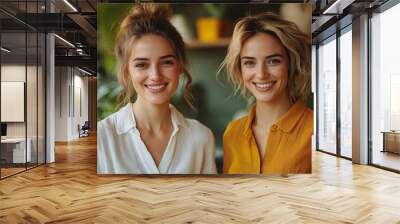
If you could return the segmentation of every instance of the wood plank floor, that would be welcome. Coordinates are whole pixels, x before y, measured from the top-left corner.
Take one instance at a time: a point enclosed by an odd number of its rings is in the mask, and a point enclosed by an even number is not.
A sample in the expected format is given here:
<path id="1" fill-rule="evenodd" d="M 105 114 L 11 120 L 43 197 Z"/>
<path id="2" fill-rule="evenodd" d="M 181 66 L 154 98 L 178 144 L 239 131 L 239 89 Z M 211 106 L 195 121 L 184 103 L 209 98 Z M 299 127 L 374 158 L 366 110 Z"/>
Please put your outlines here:
<path id="1" fill-rule="evenodd" d="M 369 166 L 352 165 L 351 162 L 318 152 L 313 153 L 313 175 L 293 175 L 288 177 L 274 176 L 231 176 L 181 177 L 165 176 L 161 177 L 131 176 L 96 176 L 96 144 L 94 136 L 68 144 L 56 144 L 56 163 L 39 167 L 21 174 L 0 181 L 0 223 L 172 223 L 322 223 L 400 223 L 400 175 Z"/>
<path id="2" fill-rule="evenodd" d="M 21 168 L 3 168 L 5 167 L 1 168 L 1 176 L 2 178 L 5 177 L 15 174 L 19 172 L 25 171 L 26 170 L 25 167 Z"/>
<path id="3" fill-rule="evenodd" d="M 400 154 L 397 154 L 389 152 L 383 152 L 376 150 L 375 152 L 374 150 L 373 159 L 374 163 L 383 166 L 388 167 L 393 169 L 400 170 Z"/>

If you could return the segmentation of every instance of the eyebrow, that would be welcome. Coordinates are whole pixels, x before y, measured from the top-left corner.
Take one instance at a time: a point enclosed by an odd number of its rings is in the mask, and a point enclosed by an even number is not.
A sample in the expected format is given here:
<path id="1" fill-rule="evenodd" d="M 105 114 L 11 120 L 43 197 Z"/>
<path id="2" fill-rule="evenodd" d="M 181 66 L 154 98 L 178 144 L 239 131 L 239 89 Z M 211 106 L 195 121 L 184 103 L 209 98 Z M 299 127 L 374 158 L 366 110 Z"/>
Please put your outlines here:
<path id="1" fill-rule="evenodd" d="M 150 59 L 146 58 L 135 58 L 131 61 L 147 61 Z M 164 59 L 172 57 L 172 58 L 176 58 L 176 56 L 174 55 L 166 55 L 161 57 L 160 58 L 160 59 Z"/>
<path id="2" fill-rule="evenodd" d="M 273 55 L 269 55 L 265 57 L 266 59 L 275 57 L 279 57 L 283 58 L 283 55 L 281 54 L 271 54 Z M 240 58 L 243 60 L 244 59 L 249 59 L 253 60 L 256 58 L 248 56 L 244 56 Z"/>
<path id="3" fill-rule="evenodd" d="M 166 55 L 159 58 L 161 59 L 170 58 L 170 57 L 175 58 L 177 57 L 174 55 Z"/>

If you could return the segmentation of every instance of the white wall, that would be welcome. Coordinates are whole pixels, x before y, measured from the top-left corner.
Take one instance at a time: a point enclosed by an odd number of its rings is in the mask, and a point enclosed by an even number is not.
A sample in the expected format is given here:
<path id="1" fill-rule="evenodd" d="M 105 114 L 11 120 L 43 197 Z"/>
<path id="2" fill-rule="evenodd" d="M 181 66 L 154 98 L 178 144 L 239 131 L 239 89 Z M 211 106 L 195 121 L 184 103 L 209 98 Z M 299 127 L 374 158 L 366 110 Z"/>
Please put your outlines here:
<path id="1" fill-rule="evenodd" d="M 67 124 L 69 114 L 68 113 L 68 106 L 69 108 L 68 102 L 69 98 L 68 93 L 69 82 L 68 69 L 67 67 L 56 67 L 55 70 L 55 127 L 55 141 L 68 141 L 68 122 Z"/>
<path id="2" fill-rule="evenodd" d="M 24 114 L 26 113 L 26 119 L 22 122 L 7 122 L 7 137 L 12 138 L 25 138 L 25 134 L 29 140 L 32 153 L 32 161 L 35 162 L 37 157 L 40 163 L 44 163 L 44 152 L 45 148 L 44 135 L 45 134 L 44 127 L 45 123 L 44 118 L 44 94 L 45 90 L 43 88 L 44 85 L 43 80 L 44 75 L 42 72 L 42 67 L 22 64 L 3 64 L 1 67 L 1 81 L 24 82 L 26 86 L 26 107 L 24 102 L 20 112 Z M 12 111 L 6 111 L 13 109 L 10 107 L 2 107 L 1 110 L 13 113 Z M 20 90 L 22 95 L 24 94 L 24 90 Z M 2 98 L 8 96 L 2 95 Z"/>
<path id="3" fill-rule="evenodd" d="M 1 81 L 11 81 L 26 82 L 25 78 L 26 74 L 26 68 L 29 75 L 36 68 L 32 66 L 27 66 L 27 69 L 24 65 L 12 64 L 1 65 Z M 25 137 L 25 122 L 7 122 L 7 137 Z M 27 98 L 28 96 L 27 102 L 29 103 L 33 101 L 33 100 L 29 98 L 36 98 L 36 89 L 27 88 Z M 36 114 L 32 117 L 33 114 L 27 113 L 29 122 L 36 118 Z M 1 108 L 1 110 L 7 110 L 7 108 Z M 31 124 L 27 127 L 34 127 Z M 32 84 L 36 85 L 36 82 Z M 33 92 L 28 91 L 33 90 Z"/>
<path id="4" fill-rule="evenodd" d="M 56 67 L 56 75 L 55 112 L 56 126 L 55 141 L 67 141 L 79 138 L 78 128 L 78 124 L 82 126 L 88 119 L 88 78 L 83 76 L 84 74 L 75 68 L 69 67 Z"/>
<path id="5" fill-rule="evenodd" d="M 2 65 L 1 68 L 1 81 L 12 81 L 25 82 L 26 69 L 25 65 L 11 64 L 7 64 L 9 65 Z M 25 137 L 25 123 L 23 122 L 10 122 L 12 123 L 7 123 L 7 136 L 10 137 Z M 7 108 L 1 108 L 1 110 L 7 110 Z"/>

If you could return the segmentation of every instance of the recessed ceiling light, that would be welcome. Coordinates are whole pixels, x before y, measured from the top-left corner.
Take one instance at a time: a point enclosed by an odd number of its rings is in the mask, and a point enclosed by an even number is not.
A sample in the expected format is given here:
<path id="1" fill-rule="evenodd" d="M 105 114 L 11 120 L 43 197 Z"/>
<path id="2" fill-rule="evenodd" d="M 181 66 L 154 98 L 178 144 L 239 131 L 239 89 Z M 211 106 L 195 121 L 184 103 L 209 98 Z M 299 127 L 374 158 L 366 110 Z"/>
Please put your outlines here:
<path id="1" fill-rule="evenodd" d="M 78 71 L 79 70 L 84 73 L 90 76 L 93 75 L 91 73 L 85 70 L 78 67 Z"/>
<path id="2" fill-rule="evenodd" d="M 3 51 L 7 53 L 10 53 L 12 51 L 4 47 L 1 47 L 1 49 L 0 47 L 1 51 Z"/>
<path id="3" fill-rule="evenodd" d="M 63 0 L 73 11 L 78 12 L 78 10 L 69 2 L 67 1 L 69 0 Z"/>
<path id="4" fill-rule="evenodd" d="M 324 10 L 322 14 L 342 14 L 344 9 L 354 2 L 356 0 L 337 0 L 333 2 L 328 8 Z"/>
<path id="5" fill-rule="evenodd" d="M 74 45 L 65 39 L 60 36 L 56 34 L 53 35 L 68 45 L 74 48 L 75 48 L 75 45 Z"/>

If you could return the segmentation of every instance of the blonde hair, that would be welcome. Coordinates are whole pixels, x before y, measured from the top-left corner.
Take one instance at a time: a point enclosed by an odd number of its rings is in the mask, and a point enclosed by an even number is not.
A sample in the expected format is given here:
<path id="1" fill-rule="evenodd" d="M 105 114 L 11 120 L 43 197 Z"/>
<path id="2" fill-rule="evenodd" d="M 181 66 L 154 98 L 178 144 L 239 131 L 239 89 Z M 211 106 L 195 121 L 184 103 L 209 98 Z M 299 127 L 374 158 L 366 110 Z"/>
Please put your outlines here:
<path id="1" fill-rule="evenodd" d="M 184 89 L 184 99 L 192 108 L 192 96 L 190 92 L 192 79 L 187 67 L 187 59 L 185 51 L 185 45 L 181 36 L 172 24 L 168 21 L 169 11 L 167 7 L 153 4 L 140 4 L 133 7 L 127 16 L 122 21 L 118 31 L 114 50 L 117 57 L 117 77 L 119 82 L 123 88 L 117 99 L 119 107 L 131 101 L 132 97 L 134 96 L 135 92 L 130 76 L 129 69 L 128 69 L 132 46 L 136 40 L 145 35 L 150 34 L 158 35 L 168 40 L 174 50 L 182 73 L 183 73 L 185 82 Z"/>
<path id="2" fill-rule="evenodd" d="M 254 16 L 249 16 L 240 20 L 235 26 L 232 39 L 229 45 L 227 54 L 219 69 L 219 73 L 225 66 L 227 71 L 229 81 L 231 81 L 235 89 L 235 93 L 239 92 L 245 97 L 249 95 L 249 91 L 245 88 L 241 73 L 240 53 L 244 42 L 253 36 L 259 33 L 264 33 L 272 36 L 281 42 L 287 53 L 289 61 L 288 82 L 286 89 L 291 103 L 299 99 L 305 99 L 309 96 L 310 92 L 311 53 L 311 38 L 299 30 L 296 24 L 282 19 L 277 15 L 271 12 L 267 12 Z"/>

